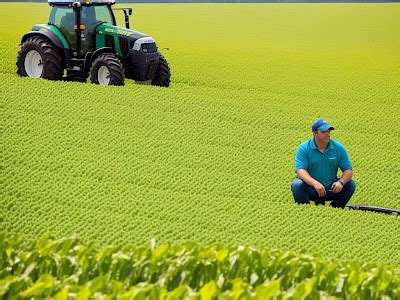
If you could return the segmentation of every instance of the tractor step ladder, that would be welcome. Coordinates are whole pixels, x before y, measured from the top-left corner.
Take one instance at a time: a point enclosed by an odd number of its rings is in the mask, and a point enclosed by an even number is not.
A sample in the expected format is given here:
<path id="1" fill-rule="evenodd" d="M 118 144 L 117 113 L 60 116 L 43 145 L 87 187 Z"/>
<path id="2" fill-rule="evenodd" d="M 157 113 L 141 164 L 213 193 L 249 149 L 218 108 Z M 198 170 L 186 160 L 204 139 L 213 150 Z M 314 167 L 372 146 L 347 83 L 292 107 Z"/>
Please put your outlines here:
<path id="1" fill-rule="evenodd" d="M 65 79 L 67 81 L 71 81 L 86 82 L 86 75 L 84 65 L 85 60 L 83 59 L 72 58 L 69 65 L 66 69 L 67 73 L 67 75 Z"/>

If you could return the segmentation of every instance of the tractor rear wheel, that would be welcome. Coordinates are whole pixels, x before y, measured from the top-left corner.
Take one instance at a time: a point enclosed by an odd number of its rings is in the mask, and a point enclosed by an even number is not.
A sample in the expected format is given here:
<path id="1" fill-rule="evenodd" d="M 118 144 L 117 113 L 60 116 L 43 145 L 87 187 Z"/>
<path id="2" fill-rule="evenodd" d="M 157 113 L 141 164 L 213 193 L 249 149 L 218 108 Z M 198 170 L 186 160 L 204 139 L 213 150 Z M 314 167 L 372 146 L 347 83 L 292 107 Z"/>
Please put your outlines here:
<path id="1" fill-rule="evenodd" d="M 103 85 L 113 85 L 120 86 L 124 85 L 125 73 L 122 63 L 117 56 L 113 54 L 108 53 L 106 54 L 102 54 L 94 60 L 91 70 L 91 79 L 92 83 Z"/>
<path id="2" fill-rule="evenodd" d="M 159 58 L 159 63 L 156 70 L 155 75 L 153 79 L 151 84 L 157 86 L 164 87 L 168 87 L 170 83 L 170 79 L 171 75 L 170 70 L 168 63 L 164 57 L 165 56 L 160 55 Z"/>
<path id="3" fill-rule="evenodd" d="M 27 39 L 22 45 L 17 57 L 17 74 L 22 77 L 42 78 L 52 80 L 62 80 L 63 70 L 62 57 L 57 49 L 47 38 L 39 36 L 34 36 Z"/>

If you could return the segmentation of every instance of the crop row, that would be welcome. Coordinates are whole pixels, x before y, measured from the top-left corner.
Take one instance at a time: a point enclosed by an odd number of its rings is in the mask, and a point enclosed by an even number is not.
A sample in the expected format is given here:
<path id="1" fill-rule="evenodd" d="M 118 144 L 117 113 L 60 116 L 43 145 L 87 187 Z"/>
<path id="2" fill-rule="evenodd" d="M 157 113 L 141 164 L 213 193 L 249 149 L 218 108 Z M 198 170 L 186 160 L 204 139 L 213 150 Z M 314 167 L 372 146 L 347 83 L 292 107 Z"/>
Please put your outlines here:
<path id="1" fill-rule="evenodd" d="M 400 297 L 400 278 L 395 269 L 386 265 L 364 264 L 357 262 L 342 262 L 305 255 L 296 255 L 290 252 L 242 246 L 225 248 L 220 245 L 215 245 L 206 247 L 196 243 L 166 244 L 157 246 L 153 240 L 149 246 L 129 248 L 110 247 L 102 248 L 93 243 L 83 244 L 76 238 L 65 238 L 58 240 L 43 238 L 35 241 L 25 240 L 19 236 L 2 233 L 0 235 L 0 298 L 5 299 L 14 299 L 52 297 L 59 299 L 77 298 L 116 299 L 178 299 L 182 298 L 199 299 L 211 299 L 218 296 L 222 299 L 301 299 L 325 297 L 344 297 L 368 299 L 379 299 L 383 297 L 394 299 Z"/>

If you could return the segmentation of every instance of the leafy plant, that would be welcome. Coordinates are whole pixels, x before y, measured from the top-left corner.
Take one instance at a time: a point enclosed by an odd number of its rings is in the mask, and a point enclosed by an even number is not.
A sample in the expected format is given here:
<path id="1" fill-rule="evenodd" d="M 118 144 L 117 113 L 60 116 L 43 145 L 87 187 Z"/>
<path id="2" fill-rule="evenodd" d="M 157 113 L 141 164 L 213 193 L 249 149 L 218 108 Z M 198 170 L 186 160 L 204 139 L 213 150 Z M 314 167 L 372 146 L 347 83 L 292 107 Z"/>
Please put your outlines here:
<path id="1" fill-rule="evenodd" d="M 133 247 L 124 251 L 118 247 L 101 248 L 93 244 L 82 244 L 77 238 L 67 238 L 56 240 L 44 238 L 38 241 L 22 243 L 18 236 L 0 233 L 0 256 L 1 260 L 0 295 L 1 299 L 18 299 L 52 297 L 62 299 L 74 298 L 79 299 L 99 298 L 116 299 L 213 299 L 217 298 L 232 299 L 311 299 L 328 296 L 341 298 L 378 299 L 385 297 L 395 299 L 400 296 L 400 277 L 394 268 L 386 265 L 364 264 L 357 262 L 342 262 L 288 252 L 240 246 L 225 248 L 220 245 L 206 246 L 193 242 L 177 244 L 152 245 L 147 247 Z"/>

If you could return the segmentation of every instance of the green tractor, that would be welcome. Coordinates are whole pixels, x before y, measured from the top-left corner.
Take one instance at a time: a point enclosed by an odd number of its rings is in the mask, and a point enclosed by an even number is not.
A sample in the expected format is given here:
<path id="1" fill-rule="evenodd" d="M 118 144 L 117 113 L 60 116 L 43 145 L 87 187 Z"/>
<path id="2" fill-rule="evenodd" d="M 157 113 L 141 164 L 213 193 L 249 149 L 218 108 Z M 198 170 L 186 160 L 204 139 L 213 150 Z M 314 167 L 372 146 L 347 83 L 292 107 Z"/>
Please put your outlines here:
<path id="1" fill-rule="evenodd" d="M 92 83 L 103 85 L 124 85 L 125 78 L 132 79 L 139 83 L 168 87 L 170 83 L 170 69 L 166 60 L 159 52 L 154 39 L 142 33 L 129 29 L 129 15 L 133 14 L 131 8 L 122 8 L 125 18 L 125 28 L 116 26 L 116 20 L 111 6 L 115 4 L 115 0 L 104 2 L 100 0 L 81 0 L 77 1 L 61 0 L 47 0 L 52 7 L 48 24 L 33 25 L 32 31 L 22 36 L 21 47 L 17 59 L 17 75 L 56 80 L 62 80 L 86 82 L 89 75 Z"/>

